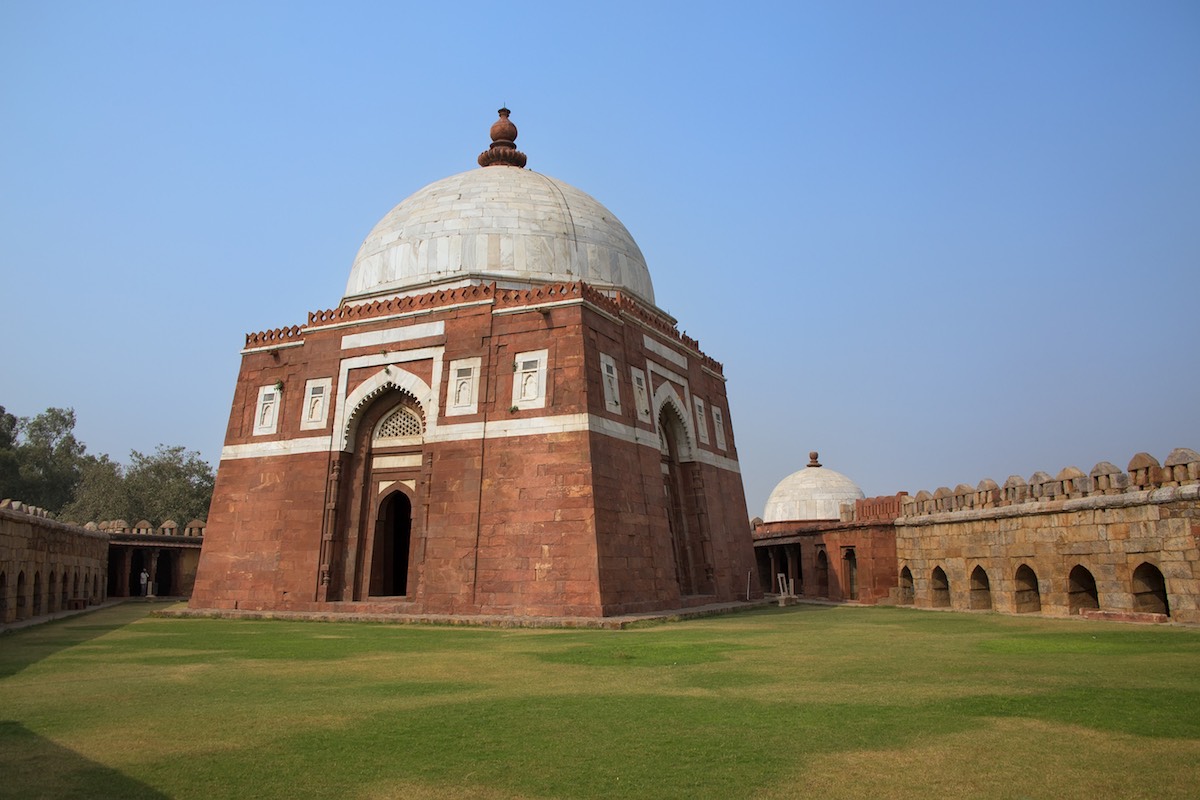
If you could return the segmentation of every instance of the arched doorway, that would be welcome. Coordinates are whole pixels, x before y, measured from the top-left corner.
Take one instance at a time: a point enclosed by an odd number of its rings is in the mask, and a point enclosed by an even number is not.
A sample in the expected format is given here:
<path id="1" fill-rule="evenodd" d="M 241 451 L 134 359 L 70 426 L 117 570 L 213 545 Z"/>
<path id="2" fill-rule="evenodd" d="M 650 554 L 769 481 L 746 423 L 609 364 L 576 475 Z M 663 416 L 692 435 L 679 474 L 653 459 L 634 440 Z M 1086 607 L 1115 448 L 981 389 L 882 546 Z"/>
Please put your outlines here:
<path id="1" fill-rule="evenodd" d="M 175 578 L 178 555 L 174 552 L 166 549 L 159 551 L 155 563 L 155 573 L 153 577 L 155 584 L 155 594 L 160 597 L 169 597 L 176 593 Z"/>
<path id="2" fill-rule="evenodd" d="M 130 566 L 126 591 L 126 597 L 137 597 L 142 596 L 143 588 L 140 578 L 141 573 L 144 569 L 148 570 L 148 561 L 145 556 L 145 551 L 138 547 L 132 547 L 131 552 Z"/>
<path id="3" fill-rule="evenodd" d="M 1095 580 L 1091 572 L 1081 565 L 1077 565 L 1070 571 L 1068 580 L 1069 614 L 1078 614 L 1082 609 L 1099 609 L 1098 594 Z"/>
<path id="4" fill-rule="evenodd" d="M 828 558 L 824 548 L 817 551 L 816 563 L 817 595 L 821 597 L 829 597 L 829 571 Z"/>
<path id="5" fill-rule="evenodd" d="M 1133 571 L 1132 578 L 1133 606 L 1135 611 L 1170 615 L 1169 604 L 1164 577 L 1159 569 L 1147 562 L 1143 562 Z"/>
<path id="6" fill-rule="evenodd" d="M 970 608 L 974 610 L 988 610 L 992 608 L 992 603 L 990 591 L 990 581 L 985 570 L 977 565 L 973 570 L 970 577 L 970 595 L 969 600 Z"/>
<path id="7" fill-rule="evenodd" d="M 857 587 L 857 562 L 854 548 L 848 548 L 844 550 L 843 561 L 844 599 L 857 600 L 858 596 Z"/>
<path id="8" fill-rule="evenodd" d="M 56 575 L 52 570 L 48 576 L 47 582 L 46 601 L 46 609 L 47 613 L 52 613 L 59 609 L 56 604 L 57 598 Z"/>
<path id="9" fill-rule="evenodd" d="M 947 577 L 943 569 L 939 566 L 934 568 L 931 574 L 931 606 L 937 608 L 947 608 L 951 606 L 950 591 Z"/>
<path id="10" fill-rule="evenodd" d="M 8 611 L 9 607 L 7 574 L 0 570 L 0 624 L 8 622 Z"/>
<path id="11" fill-rule="evenodd" d="M 29 618 L 29 609 L 27 595 L 27 589 L 25 572 L 23 570 L 18 573 L 16 584 L 16 610 L 15 619 L 19 621 Z"/>
<path id="12" fill-rule="evenodd" d="M 684 460 L 685 453 L 691 453 L 683 418 L 673 403 L 665 403 L 658 416 L 665 504 L 674 557 L 677 582 L 681 596 L 705 595 L 714 593 L 714 572 L 710 545 L 703 527 L 705 516 L 695 507 L 700 500 L 694 486 L 693 462 Z"/>
<path id="13" fill-rule="evenodd" d="M 914 603 L 915 593 L 914 583 L 912 574 L 909 568 L 906 566 L 901 569 L 899 576 L 899 596 L 898 601 L 900 605 L 911 605 Z"/>
<path id="14" fill-rule="evenodd" d="M 412 503 L 404 492 L 397 491 L 385 496 L 378 511 L 372 554 L 369 594 L 373 597 L 407 596 L 409 560 L 411 541 Z"/>
<path id="15" fill-rule="evenodd" d="M 69 577 L 68 573 L 65 569 L 61 574 L 60 583 L 61 587 L 59 608 L 64 610 L 68 608 L 69 604 Z"/>
<path id="16" fill-rule="evenodd" d="M 34 617 L 40 615 L 44 612 L 43 599 L 43 591 L 40 571 L 36 571 L 33 577 L 32 594 L 32 605 L 31 612 Z"/>
<path id="17" fill-rule="evenodd" d="M 328 554 L 322 553 L 322 582 L 328 574 L 327 588 L 318 590 L 318 596 L 330 601 L 359 601 L 371 598 L 416 598 L 420 586 L 409 580 L 410 556 L 420 538 L 419 497 L 424 459 L 425 409 L 413 394 L 390 382 L 364 402 L 348 424 L 352 452 L 331 466 L 331 492 L 336 491 L 339 501 L 329 524 L 336 533 L 328 546 Z M 388 368 L 393 380 L 405 382 L 404 371 L 395 366 Z"/>
<path id="18" fill-rule="evenodd" d="M 1040 593 L 1036 574 L 1028 565 L 1022 564 L 1017 569 L 1015 575 L 1016 590 L 1015 595 L 1015 609 L 1017 613 L 1035 613 L 1041 611 Z"/>

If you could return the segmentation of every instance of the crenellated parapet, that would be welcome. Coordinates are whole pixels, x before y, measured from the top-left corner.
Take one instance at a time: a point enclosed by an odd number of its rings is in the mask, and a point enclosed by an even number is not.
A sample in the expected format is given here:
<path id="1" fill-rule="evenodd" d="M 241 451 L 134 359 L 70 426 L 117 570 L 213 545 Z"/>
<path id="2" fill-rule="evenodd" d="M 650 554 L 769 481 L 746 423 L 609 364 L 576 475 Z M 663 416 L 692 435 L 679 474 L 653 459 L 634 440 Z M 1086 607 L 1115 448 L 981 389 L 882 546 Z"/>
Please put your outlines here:
<path id="1" fill-rule="evenodd" d="M 1057 503 L 1090 497 L 1111 496 L 1196 484 L 1200 484 L 1200 454 L 1189 448 L 1175 448 L 1162 463 L 1148 453 L 1137 453 L 1129 462 L 1125 472 L 1108 461 L 1099 462 L 1087 473 L 1074 466 L 1065 467 L 1052 476 L 1044 471 L 1036 471 L 1027 479 L 1017 475 L 1009 476 L 1002 486 L 986 477 L 974 487 L 961 483 L 952 490 L 943 486 L 931 492 L 923 490 L 902 499 L 899 516 L 908 517 L 1035 504 Z"/>
<path id="2" fill-rule="evenodd" d="M 167 536 L 190 537 L 203 537 L 206 525 L 205 521 L 197 519 L 192 520 L 182 527 L 174 520 L 168 519 L 158 526 L 153 526 L 148 520 L 140 520 L 132 525 L 124 519 L 103 521 L 87 523 L 84 527 L 90 530 L 96 530 L 113 534 L 140 536 Z"/>

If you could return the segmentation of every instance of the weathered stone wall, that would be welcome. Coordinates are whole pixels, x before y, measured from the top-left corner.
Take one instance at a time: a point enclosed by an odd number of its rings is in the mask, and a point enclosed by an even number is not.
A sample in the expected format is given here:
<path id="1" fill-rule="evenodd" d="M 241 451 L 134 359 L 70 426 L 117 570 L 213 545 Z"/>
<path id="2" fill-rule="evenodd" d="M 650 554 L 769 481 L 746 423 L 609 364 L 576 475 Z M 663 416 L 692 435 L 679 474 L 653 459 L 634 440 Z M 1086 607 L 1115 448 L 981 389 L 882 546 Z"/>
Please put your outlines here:
<path id="1" fill-rule="evenodd" d="M 1055 615 L 1073 614 L 1200 622 L 1200 458 L 1193 449 L 1175 449 L 1162 465 L 1147 453 L 1136 454 L 1125 472 L 1104 461 L 1087 474 L 1071 466 L 1052 476 L 1038 471 L 1028 481 L 1012 475 L 1002 487 L 990 480 L 901 498 L 901 515 L 895 521 L 899 587 L 892 599 L 925 607 L 986 608 L 1015 613 L 1034 611 Z"/>
<path id="2" fill-rule="evenodd" d="M 0 625 L 53 613 L 75 606 L 102 602 L 106 597 L 108 535 L 52 519 L 45 511 L 6 500 L 0 506 Z"/>
<path id="3" fill-rule="evenodd" d="M 1200 623 L 1200 484 L 1131 493 L 906 517 L 896 520 L 898 568 L 911 571 L 916 606 L 935 606 L 931 583 L 933 569 L 942 568 L 948 580 L 950 608 L 972 608 L 971 575 L 977 567 L 986 572 L 992 609 L 1014 613 L 1019 610 L 1016 571 L 1024 564 L 1036 574 L 1041 613 L 1063 615 L 1071 613 L 1069 575 L 1080 565 L 1094 577 L 1099 609 L 1131 614 L 1139 612 L 1133 573 L 1143 562 L 1156 568 L 1164 577 L 1171 619 Z"/>

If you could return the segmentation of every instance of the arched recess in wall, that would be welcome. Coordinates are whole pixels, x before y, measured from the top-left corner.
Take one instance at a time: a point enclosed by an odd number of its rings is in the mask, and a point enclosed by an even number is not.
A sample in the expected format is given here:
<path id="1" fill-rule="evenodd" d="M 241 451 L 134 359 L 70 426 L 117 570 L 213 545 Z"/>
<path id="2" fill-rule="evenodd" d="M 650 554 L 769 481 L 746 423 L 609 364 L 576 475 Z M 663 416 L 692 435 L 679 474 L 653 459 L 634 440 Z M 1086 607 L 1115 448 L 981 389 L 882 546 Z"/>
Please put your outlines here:
<path id="1" fill-rule="evenodd" d="M 1098 594 L 1096 583 L 1092 573 L 1082 565 L 1077 565 L 1069 572 L 1068 581 L 1069 614 L 1077 614 L 1084 609 L 1099 609 Z"/>
<path id="2" fill-rule="evenodd" d="M 69 578 L 68 571 L 64 569 L 61 575 L 60 582 L 61 586 L 60 595 L 60 600 L 59 607 L 66 610 L 69 604 Z"/>
<path id="3" fill-rule="evenodd" d="M 931 606 L 937 608 L 951 607 L 950 591 L 947 576 L 943 569 L 939 566 L 935 566 L 931 574 Z"/>
<path id="4" fill-rule="evenodd" d="M 1036 574 L 1027 564 L 1021 564 L 1017 569 L 1014 576 L 1015 586 L 1014 608 L 1017 613 L 1036 613 L 1041 611 L 1040 593 Z"/>
<path id="5" fill-rule="evenodd" d="M 412 525 L 413 501 L 403 485 L 395 485 L 380 500 L 373 545 L 369 586 L 369 597 L 401 597 L 408 595 L 410 559 L 412 543 Z"/>
<path id="6" fill-rule="evenodd" d="M 844 599 L 853 600 L 858 600 L 857 573 L 857 560 L 854 548 L 846 548 L 843 554 L 843 585 L 842 590 Z"/>
<path id="7" fill-rule="evenodd" d="M 54 571 L 50 571 L 48 575 L 46 597 L 46 607 L 45 609 L 47 613 L 52 613 L 57 610 L 56 603 L 56 575 Z"/>
<path id="8" fill-rule="evenodd" d="M 667 397 L 658 408 L 657 422 L 660 440 L 661 462 L 668 527 L 671 535 L 678 586 L 681 596 L 706 595 L 715 592 L 715 574 L 710 542 L 704 527 L 707 516 L 700 477 L 694 470 L 698 465 L 693 463 L 687 420 L 674 398 Z"/>
<path id="9" fill-rule="evenodd" d="M 419 397 L 391 382 L 376 381 L 374 391 L 364 393 L 348 429 L 354 431 L 341 462 L 338 493 L 339 515 L 329 557 L 326 599 L 333 601 L 360 601 L 370 598 L 398 599 L 412 596 L 419 591 L 410 561 L 413 541 L 420 536 L 420 524 L 414 520 L 414 509 L 420 507 L 421 476 L 426 457 L 427 416 Z"/>
<path id="10" fill-rule="evenodd" d="M 15 618 L 17 621 L 27 619 L 29 615 L 29 610 L 27 594 L 27 582 L 24 570 L 19 571 L 16 581 Z"/>
<path id="11" fill-rule="evenodd" d="M 982 566 L 978 565 L 972 570 L 970 577 L 970 588 L 969 607 L 974 610 L 988 610 L 992 608 L 992 603 L 989 578 Z"/>
<path id="12" fill-rule="evenodd" d="M 337 424 L 342 433 L 340 449 L 352 453 L 356 437 L 357 428 L 362 418 L 362 412 L 373 404 L 377 398 L 390 390 L 397 390 L 412 397 L 421 410 L 426 434 L 430 433 L 436 425 L 437 413 L 436 399 L 432 390 L 421 378 L 395 365 L 388 365 L 370 377 L 352 391 L 338 409 Z"/>
<path id="13" fill-rule="evenodd" d="M 0 570 L 0 624 L 8 621 L 8 610 L 9 606 L 8 597 L 8 586 L 7 573 Z"/>
<path id="14" fill-rule="evenodd" d="M 663 413 L 669 408 L 682 426 L 682 434 L 676 443 L 678 447 L 678 459 L 682 462 L 692 461 L 695 457 L 694 450 L 695 435 L 691 421 L 691 415 L 686 411 L 687 406 L 671 384 L 664 381 L 655 391 L 653 399 L 654 417 L 659 424 L 659 434 L 661 439 L 663 435 L 662 425 Z"/>
<path id="15" fill-rule="evenodd" d="M 1170 615 L 1169 602 L 1164 577 L 1158 568 L 1147 562 L 1143 562 L 1133 571 L 1132 578 L 1133 606 L 1135 611 Z"/>
<path id="16" fill-rule="evenodd" d="M 824 597 L 829 597 L 830 593 L 829 580 L 829 563 L 826 551 L 822 548 L 817 551 L 816 562 L 817 596 Z"/>
<path id="17" fill-rule="evenodd" d="M 907 565 L 901 568 L 899 575 L 899 596 L 898 601 L 900 605 L 913 605 L 915 598 L 915 590 L 913 578 L 911 571 Z"/>
<path id="18" fill-rule="evenodd" d="M 41 615 L 44 611 L 43 589 L 40 571 L 35 571 L 32 584 L 32 602 L 31 615 L 36 616 Z"/>

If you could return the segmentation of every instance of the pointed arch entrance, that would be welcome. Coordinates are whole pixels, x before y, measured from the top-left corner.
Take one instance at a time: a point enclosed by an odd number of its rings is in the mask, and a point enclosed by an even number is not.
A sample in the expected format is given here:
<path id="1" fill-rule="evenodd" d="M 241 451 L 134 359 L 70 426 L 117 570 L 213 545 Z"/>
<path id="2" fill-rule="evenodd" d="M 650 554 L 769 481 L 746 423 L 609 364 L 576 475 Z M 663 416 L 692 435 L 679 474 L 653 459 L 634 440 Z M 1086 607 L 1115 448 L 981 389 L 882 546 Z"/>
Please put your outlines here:
<path id="1" fill-rule="evenodd" d="M 682 596 L 707 595 L 715 592 L 713 557 L 703 509 L 704 489 L 701 475 L 693 460 L 687 425 L 677 405 L 670 400 L 661 405 L 658 417 L 664 496 L 679 591 Z"/>
<path id="2" fill-rule="evenodd" d="M 371 575 L 368 594 L 373 597 L 394 597 L 407 595 L 408 575 L 411 545 L 412 507 L 410 498 L 402 491 L 394 491 L 385 496 L 379 506 L 375 528 L 371 562 Z"/>
<path id="3" fill-rule="evenodd" d="M 328 570 L 323 566 L 321 580 L 329 580 L 323 598 L 333 601 L 361 601 L 370 598 L 410 599 L 417 595 L 419 564 L 415 555 L 423 527 L 420 519 L 422 474 L 425 464 L 426 409 L 415 395 L 397 384 L 404 382 L 397 376 L 397 382 L 377 389 L 357 408 L 347 424 L 350 452 L 345 452 L 331 465 L 330 492 L 338 498 L 332 519 L 328 520 L 329 538 Z M 389 369 L 393 375 L 404 372 L 394 366 Z"/>

